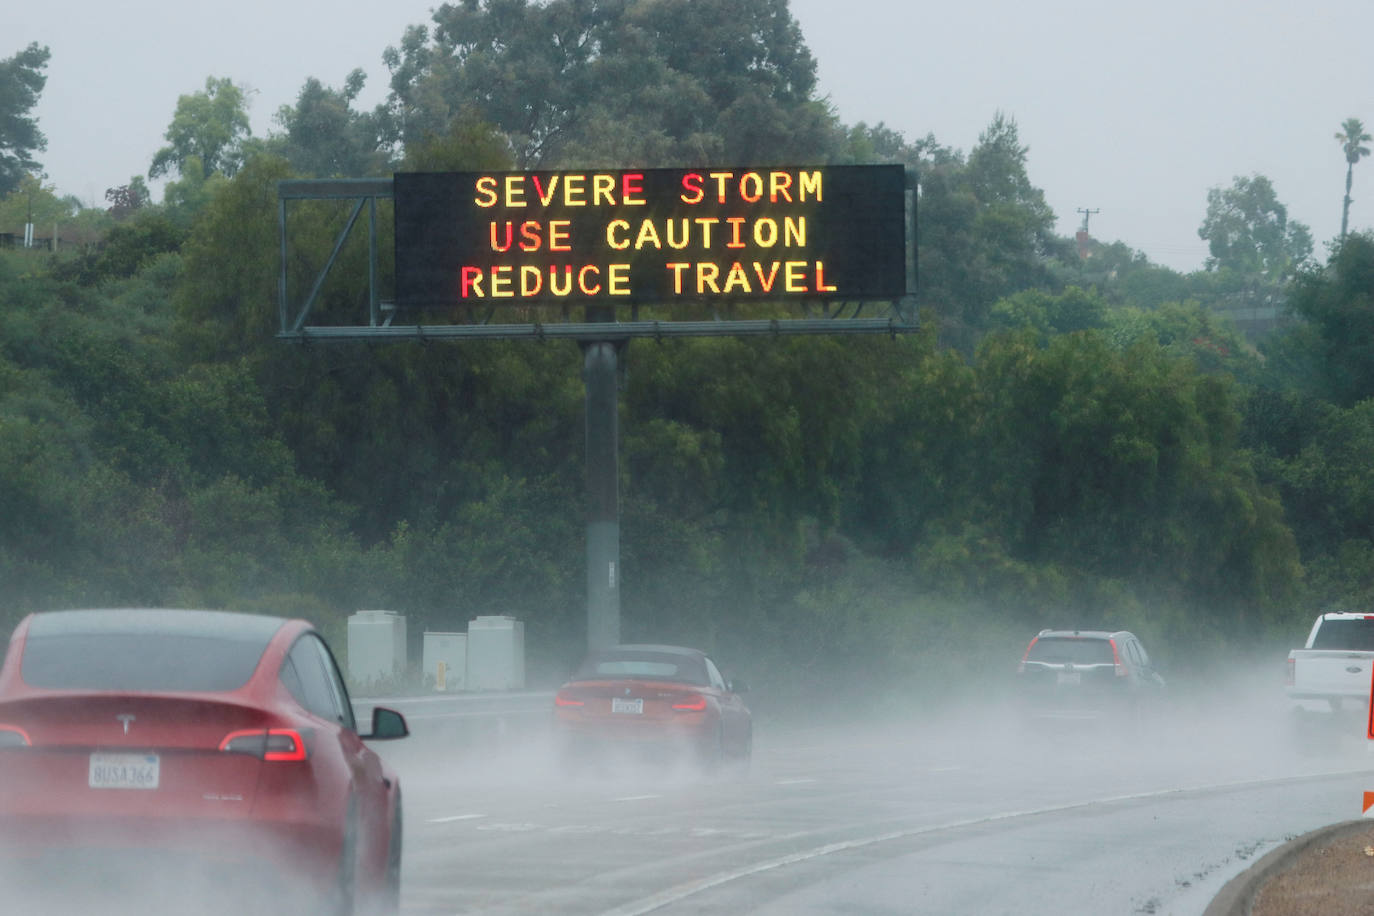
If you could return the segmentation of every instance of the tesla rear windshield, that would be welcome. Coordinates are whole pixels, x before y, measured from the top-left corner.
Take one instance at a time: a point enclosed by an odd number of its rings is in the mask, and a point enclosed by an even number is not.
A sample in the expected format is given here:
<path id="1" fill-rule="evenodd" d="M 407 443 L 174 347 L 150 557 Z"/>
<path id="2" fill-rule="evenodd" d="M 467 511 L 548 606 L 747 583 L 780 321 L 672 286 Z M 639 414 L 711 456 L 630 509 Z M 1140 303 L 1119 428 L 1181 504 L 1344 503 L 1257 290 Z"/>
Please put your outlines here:
<path id="1" fill-rule="evenodd" d="M 703 662 L 697 657 L 665 654 L 621 654 L 593 656 L 585 661 L 573 679 L 582 680 L 628 678 L 671 681 L 703 686 L 710 683 Z"/>
<path id="2" fill-rule="evenodd" d="M 1108 640 L 1099 638 L 1043 637 L 1036 640 L 1026 655 L 1026 661 L 1050 664 L 1071 664 L 1076 665 L 1113 664 L 1114 660 L 1111 646 Z"/>
<path id="3" fill-rule="evenodd" d="M 28 685 L 44 688 L 172 692 L 212 692 L 232 690 L 247 684 L 267 644 L 263 640 L 145 632 L 141 633 L 71 633 L 29 637 L 26 641 L 21 662 L 21 676 Z"/>

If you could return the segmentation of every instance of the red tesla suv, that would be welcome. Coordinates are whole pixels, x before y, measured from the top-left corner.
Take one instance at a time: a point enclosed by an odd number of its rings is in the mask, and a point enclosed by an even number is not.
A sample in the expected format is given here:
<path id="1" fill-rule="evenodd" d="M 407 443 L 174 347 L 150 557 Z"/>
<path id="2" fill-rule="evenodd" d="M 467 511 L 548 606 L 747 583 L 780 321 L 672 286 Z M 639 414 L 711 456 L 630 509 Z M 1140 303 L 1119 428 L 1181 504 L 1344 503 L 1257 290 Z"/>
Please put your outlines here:
<path id="1" fill-rule="evenodd" d="M 264 904 L 238 900 L 256 893 L 279 906 L 290 900 L 326 913 L 395 912 L 399 904 L 402 793 L 396 777 L 364 740 L 405 737 L 405 719 L 393 710 L 375 709 L 369 734 L 360 734 L 338 665 L 322 636 L 306 621 L 232 612 L 149 609 L 48 611 L 23 618 L 11 638 L 0 676 L 0 867 L 21 876 L 59 875 L 27 891 L 43 894 L 87 876 L 85 911 L 105 911 L 128 894 L 153 894 L 198 883 L 207 898 L 243 907 Z"/>

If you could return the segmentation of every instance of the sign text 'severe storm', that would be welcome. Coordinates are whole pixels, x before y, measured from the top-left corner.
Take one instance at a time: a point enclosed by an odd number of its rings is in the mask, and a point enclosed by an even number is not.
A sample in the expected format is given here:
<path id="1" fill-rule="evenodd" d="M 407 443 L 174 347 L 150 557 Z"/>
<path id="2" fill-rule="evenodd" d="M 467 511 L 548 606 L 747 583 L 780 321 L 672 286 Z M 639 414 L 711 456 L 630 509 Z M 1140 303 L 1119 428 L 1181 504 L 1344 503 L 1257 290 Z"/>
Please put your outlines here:
<path id="1" fill-rule="evenodd" d="M 397 299 L 401 307 L 532 302 L 664 302 L 709 299 L 837 298 L 851 300 L 900 297 L 905 291 L 904 171 L 901 166 L 846 166 L 809 168 L 596 170 L 581 172 L 404 173 L 395 175 Z"/>

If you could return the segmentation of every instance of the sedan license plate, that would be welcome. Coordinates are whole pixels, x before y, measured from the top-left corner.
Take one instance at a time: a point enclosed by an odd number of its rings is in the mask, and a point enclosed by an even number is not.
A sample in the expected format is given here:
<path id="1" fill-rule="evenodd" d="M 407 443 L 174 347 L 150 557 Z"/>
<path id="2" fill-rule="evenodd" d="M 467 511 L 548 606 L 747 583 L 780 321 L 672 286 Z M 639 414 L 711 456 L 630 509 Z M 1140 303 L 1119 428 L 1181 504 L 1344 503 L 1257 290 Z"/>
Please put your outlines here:
<path id="1" fill-rule="evenodd" d="M 89 767 L 89 787 L 95 789 L 131 789 L 150 790 L 158 788 L 160 775 L 160 760 L 156 754 L 142 754 L 93 752 L 90 756 Z"/>
<path id="2" fill-rule="evenodd" d="M 1057 676 L 1057 682 L 1059 685 L 1072 686 L 1078 686 L 1081 682 L 1081 674 L 1078 672 L 1059 672 Z"/>
<path id="3" fill-rule="evenodd" d="M 612 713 L 617 714 L 632 714 L 639 715 L 643 713 L 643 698 L 628 699 L 616 697 L 612 698 L 611 709 Z"/>

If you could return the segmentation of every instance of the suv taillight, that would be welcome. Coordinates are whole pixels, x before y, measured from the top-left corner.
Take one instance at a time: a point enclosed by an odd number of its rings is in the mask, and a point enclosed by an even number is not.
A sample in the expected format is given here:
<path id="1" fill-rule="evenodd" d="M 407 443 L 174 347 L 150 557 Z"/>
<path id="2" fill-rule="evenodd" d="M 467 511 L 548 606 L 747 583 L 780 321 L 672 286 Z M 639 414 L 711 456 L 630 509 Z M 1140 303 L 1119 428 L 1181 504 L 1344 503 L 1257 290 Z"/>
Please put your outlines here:
<path id="1" fill-rule="evenodd" d="M 1109 640 L 1112 651 L 1115 676 L 1120 677 L 1127 677 L 1129 673 L 1128 669 L 1122 661 L 1117 644 L 1114 639 Z"/>
<path id="2" fill-rule="evenodd" d="M 1295 659 L 1291 657 L 1286 659 L 1285 686 L 1290 687 L 1295 686 Z"/>
<path id="3" fill-rule="evenodd" d="M 1018 674 L 1024 673 L 1027 660 L 1032 648 L 1034 647 L 1039 637 L 1037 636 L 1032 638 L 1025 651 L 1022 658 L 1018 664 L 1017 669 Z"/>

